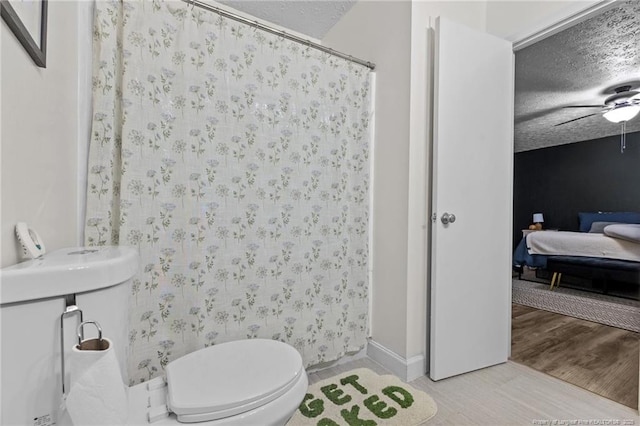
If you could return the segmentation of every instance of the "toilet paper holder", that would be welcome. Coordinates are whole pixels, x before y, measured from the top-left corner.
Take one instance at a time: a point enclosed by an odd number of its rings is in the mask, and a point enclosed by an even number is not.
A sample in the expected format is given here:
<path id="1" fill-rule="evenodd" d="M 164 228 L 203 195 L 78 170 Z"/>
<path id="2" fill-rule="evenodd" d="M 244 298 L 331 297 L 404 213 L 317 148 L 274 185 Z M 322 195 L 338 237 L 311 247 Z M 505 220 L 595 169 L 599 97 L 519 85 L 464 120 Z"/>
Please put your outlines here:
<path id="1" fill-rule="evenodd" d="M 109 341 L 102 338 L 102 329 L 97 321 L 83 321 L 83 313 L 76 305 L 70 305 L 61 316 L 60 322 L 61 340 L 61 370 L 62 394 L 64 399 L 66 397 L 65 380 L 65 357 L 64 334 L 64 317 L 75 314 L 80 316 L 80 323 L 77 327 L 78 344 L 76 345 L 76 349 L 81 350 L 86 350 L 103 351 L 109 349 Z M 98 332 L 98 338 L 84 340 L 84 326 L 88 324 L 93 324 L 96 328 Z"/>
<path id="2" fill-rule="evenodd" d="M 102 338 L 102 329 L 97 321 L 83 321 L 78 325 L 77 330 L 78 344 L 75 348 L 79 350 L 84 350 L 103 351 L 109 349 L 109 341 Z M 88 324 L 93 324 L 96 328 L 98 332 L 98 338 L 83 340 L 84 336 L 84 326 Z"/>
<path id="3" fill-rule="evenodd" d="M 65 387 L 65 357 L 64 328 L 64 318 L 71 316 L 79 316 L 80 323 L 84 322 L 83 321 L 83 314 L 82 310 L 77 307 L 76 303 L 76 299 L 74 294 L 70 295 L 65 295 L 65 301 L 66 307 L 64 312 L 60 315 L 60 337 L 61 359 L 61 372 L 62 394 L 64 399 L 66 394 Z"/>

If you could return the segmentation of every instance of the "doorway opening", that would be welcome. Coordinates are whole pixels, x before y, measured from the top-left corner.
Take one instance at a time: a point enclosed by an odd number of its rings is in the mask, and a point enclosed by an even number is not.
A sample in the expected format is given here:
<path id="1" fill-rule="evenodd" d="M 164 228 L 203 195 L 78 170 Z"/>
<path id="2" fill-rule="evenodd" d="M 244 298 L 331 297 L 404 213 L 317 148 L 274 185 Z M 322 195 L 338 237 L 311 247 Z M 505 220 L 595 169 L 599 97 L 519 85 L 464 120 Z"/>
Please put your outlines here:
<path id="1" fill-rule="evenodd" d="M 638 408 L 638 363 L 640 339 L 640 251 L 623 242 L 632 253 L 600 251 L 606 256 L 593 256 L 590 244 L 611 243 L 611 236 L 605 230 L 610 225 L 640 223 L 640 194 L 634 186 L 640 179 L 637 162 L 640 157 L 640 116 L 625 122 L 626 146 L 623 153 L 620 148 L 622 125 L 610 121 L 603 115 L 613 107 L 607 102 L 625 87 L 631 103 L 640 98 L 640 56 L 637 52 L 640 22 L 637 1 L 620 2 L 572 26 L 516 51 L 515 100 L 513 247 L 513 295 L 511 359 L 633 408 Z"/>

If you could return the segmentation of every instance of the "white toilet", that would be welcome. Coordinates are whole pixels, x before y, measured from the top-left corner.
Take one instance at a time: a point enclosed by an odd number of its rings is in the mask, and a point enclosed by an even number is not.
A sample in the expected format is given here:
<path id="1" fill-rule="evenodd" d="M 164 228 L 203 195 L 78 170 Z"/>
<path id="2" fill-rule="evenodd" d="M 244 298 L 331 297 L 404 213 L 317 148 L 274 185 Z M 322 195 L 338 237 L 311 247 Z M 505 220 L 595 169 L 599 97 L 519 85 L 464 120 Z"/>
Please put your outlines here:
<path id="1" fill-rule="evenodd" d="M 296 410 L 307 391 L 308 381 L 299 353 L 292 347 L 281 342 L 262 339 L 250 339 L 230 342 L 195 351 L 168 364 L 166 368 L 166 387 L 163 378 L 157 378 L 149 382 L 129 388 L 129 425 L 147 424 L 149 420 L 158 425 L 199 422 L 206 425 L 284 425 Z M 165 402 L 172 413 L 168 418 L 163 415 Z M 154 406 L 154 400 L 160 403 Z"/>
<path id="2" fill-rule="evenodd" d="M 76 307 L 83 311 L 84 320 L 98 320 L 106 336 L 112 341 L 124 382 L 128 381 L 126 367 L 128 332 L 128 313 L 129 281 L 137 270 L 137 251 L 126 247 L 88 247 L 57 250 L 40 258 L 2 269 L 0 277 L 0 314 L 2 353 L 0 424 L 35 424 L 46 426 L 65 423 L 65 416 L 60 407 L 63 383 L 61 349 L 64 345 L 66 360 L 74 343 L 78 317 Z M 196 423 L 204 425 L 284 425 L 293 414 L 304 397 L 308 386 L 308 379 L 299 353 L 287 344 L 273 340 L 251 339 L 230 342 L 195 351 L 168 364 L 165 369 L 166 376 L 128 388 L 128 425 Z"/>

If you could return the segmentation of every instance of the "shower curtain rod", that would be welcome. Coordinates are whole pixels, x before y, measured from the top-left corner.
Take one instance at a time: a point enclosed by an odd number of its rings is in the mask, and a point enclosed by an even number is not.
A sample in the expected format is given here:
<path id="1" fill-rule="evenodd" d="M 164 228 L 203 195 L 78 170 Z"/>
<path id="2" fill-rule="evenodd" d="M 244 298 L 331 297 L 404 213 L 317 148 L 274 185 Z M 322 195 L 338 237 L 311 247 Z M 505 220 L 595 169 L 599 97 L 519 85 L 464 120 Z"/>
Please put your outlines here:
<path id="1" fill-rule="evenodd" d="M 346 54 L 318 44 L 306 39 L 296 36 L 260 23 L 257 21 L 253 21 L 236 14 L 224 10 L 197 0 L 181 0 L 184 2 L 218 14 L 231 19 L 254 27 L 262 30 L 305 45 L 329 54 L 335 56 L 354 62 L 374 70 L 375 68 L 375 64 L 371 62 L 362 60 Z"/>

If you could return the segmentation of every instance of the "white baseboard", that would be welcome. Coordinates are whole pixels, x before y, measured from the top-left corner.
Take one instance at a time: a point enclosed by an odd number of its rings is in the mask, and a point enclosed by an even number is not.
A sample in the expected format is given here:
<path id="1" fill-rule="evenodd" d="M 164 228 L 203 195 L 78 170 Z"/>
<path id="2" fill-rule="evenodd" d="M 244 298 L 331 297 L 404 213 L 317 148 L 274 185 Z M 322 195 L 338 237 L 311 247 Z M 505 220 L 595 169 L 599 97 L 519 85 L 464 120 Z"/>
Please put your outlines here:
<path id="1" fill-rule="evenodd" d="M 319 364 L 314 365 L 306 368 L 307 373 L 312 373 L 347 363 L 353 361 L 367 357 L 367 345 L 362 349 L 360 351 L 346 354 L 337 360 Z"/>
<path id="2" fill-rule="evenodd" d="M 371 339 L 370 338 L 367 347 L 367 356 L 384 367 L 404 381 L 407 382 L 417 379 L 425 374 L 425 360 L 423 355 L 419 355 L 406 359 Z"/>

